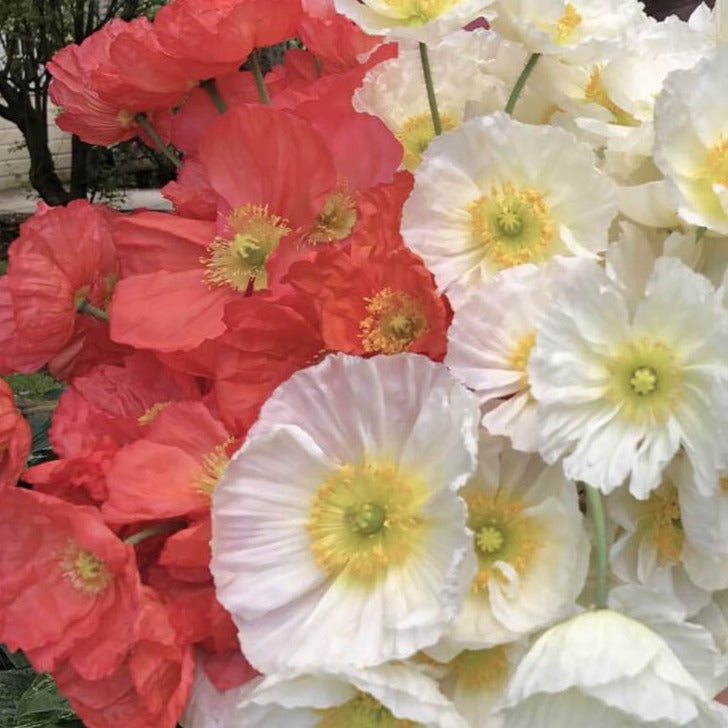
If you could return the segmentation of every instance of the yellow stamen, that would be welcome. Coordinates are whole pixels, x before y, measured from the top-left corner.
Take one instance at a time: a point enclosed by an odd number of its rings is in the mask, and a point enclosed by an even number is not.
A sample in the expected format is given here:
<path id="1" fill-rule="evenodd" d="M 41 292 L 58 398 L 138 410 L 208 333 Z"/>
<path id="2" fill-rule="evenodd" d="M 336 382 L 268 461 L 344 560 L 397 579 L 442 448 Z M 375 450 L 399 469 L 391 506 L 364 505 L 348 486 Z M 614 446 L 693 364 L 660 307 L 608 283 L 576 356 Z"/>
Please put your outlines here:
<path id="1" fill-rule="evenodd" d="M 145 426 L 149 424 L 157 418 L 159 414 L 171 404 L 171 401 L 167 401 L 163 402 L 157 402 L 152 405 L 141 415 L 137 419 L 138 424 Z"/>
<path id="2" fill-rule="evenodd" d="M 357 217 L 354 195 L 344 192 L 335 192 L 330 194 L 317 218 L 316 225 L 307 237 L 308 241 L 315 244 L 331 242 L 335 240 L 342 240 L 349 236 L 356 223 Z"/>
<path id="3" fill-rule="evenodd" d="M 201 465 L 194 479 L 197 492 L 211 497 L 229 462 L 229 458 L 227 454 L 227 450 L 230 444 L 235 440 L 232 436 L 217 446 L 202 458 Z"/>
<path id="4" fill-rule="evenodd" d="M 375 3 L 364 2 L 364 4 L 384 5 L 393 11 L 392 15 L 405 24 L 415 26 L 422 25 L 434 20 L 454 6 L 460 0 L 379 0 Z"/>
<path id="5" fill-rule="evenodd" d="M 468 208 L 474 243 L 481 246 L 485 257 L 499 268 L 506 268 L 529 262 L 541 262 L 551 255 L 551 245 L 555 237 L 555 226 L 550 217 L 550 210 L 541 193 L 529 187 L 517 188 L 510 182 L 506 182 L 500 188 L 492 187 L 489 196 L 484 195 L 471 203 Z"/>
<path id="6" fill-rule="evenodd" d="M 314 495 L 307 528 L 311 539 L 310 548 L 318 565 L 332 578 L 343 574 L 362 584 L 373 582 L 382 576 L 390 567 L 403 564 L 419 546 L 427 527 L 421 511 L 426 494 L 418 479 L 401 474 L 394 465 L 365 463 L 358 465 L 345 465 L 330 474 Z"/>
<path id="7" fill-rule="evenodd" d="M 458 688 L 470 692 L 476 692 L 495 691 L 504 684 L 508 675 L 508 660 L 505 647 L 499 646 L 490 649 L 472 650 L 464 650 L 448 664 L 454 675 Z"/>
<path id="8" fill-rule="evenodd" d="M 228 219 L 229 237 L 225 238 L 219 237 L 209 246 L 209 257 L 201 259 L 207 268 L 205 276 L 210 285 L 225 285 L 242 292 L 246 291 L 252 280 L 256 289 L 264 288 L 267 284 L 267 276 L 265 262 L 281 241 L 291 230 L 282 218 L 269 214 L 267 206 L 246 205 L 232 211 Z"/>
<path id="9" fill-rule="evenodd" d="M 415 728 L 421 724 L 405 719 L 399 719 L 394 716 L 391 711 L 369 694 L 359 692 L 356 696 L 341 705 L 329 708 L 316 710 L 320 718 L 315 728 Z"/>
<path id="10" fill-rule="evenodd" d="M 582 17 L 571 3 L 567 3 L 562 16 L 557 23 L 556 28 L 556 43 L 563 45 L 569 42 L 574 31 L 582 22 Z"/>
<path id="11" fill-rule="evenodd" d="M 422 160 L 422 156 L 435 136 L 435 132 L 431 114 L 427 112 L 407 118 L 401 125 L 395 135 L 402 145 L 404 150 L 403 163 L 408 170 L 413 171 L 418 167 Z M 456 128 L 459 124 L 458 119 L 447 113 L 441 113 L 440 118 L 443 131 L 448 131 Z"/>
<path id="12" fill-rule="evenodd" d="M 535 329 L 521 337 L 511 351 L 510 360 L 510 365 L 512 369 L 521 373 L 520 385 L 522 389 L 529 389 L 529 379 L 526 371 L 532 348 L 535 344 L 536 334 Z"/>
<path id="13" fill-rule="evenodd" d="M 365 300 L 368 317 L 359 323 L 360 332 L 359 337 L 366 352 L 371 353 L 397 354 L 404 351 L 420 336 L 428 332 L 430 328 L 425 312 L 425 307 L 422 299 L 408 295 L 402 291 L 387 287 Z"/>
<path id="14" fill-rule="evenodd" d="M 612 101 L 602 80 L 602 68 L 597 65 L 592 68 L 589 80 L 584 90 L 584 98 L 588 101 L 597 104 L 610 112 L 614 123 L 626 126 L 638 126 L 639 123 L 631 114 L 620 107 Z"/>
<path id="15" fill-rule="evenodd" d="M 711 184 L 717 184 L 728 187 L 728 140 L 721 134 L 717 142 L 710 148 L 705 165 L 705 176 Z"/>
<path id="16" fill-rule="evenodd" d="M 70 541 L 67 546 L 61 561 L 61 568 L 64 575 L 71 583 L 76 590 L 89 594 L 98 594 L 104 591 L 113 580 L 107 568 L 105 562 L 100 559 L 90 550 L 81 548 L 76 542 Z"/>
<path id="17" fill-rule="evenodd" d="M 647 536 L 657 549 L 659 564 L 671 564 L 680 563 L 685 536 L 682 526 L 679 502 L 676 488 L 671 483 L 666 483 L 658 489 L 652 492 L 645 506 L 646 513 L 641 519 L 643 526 L 647 531 Z"/>

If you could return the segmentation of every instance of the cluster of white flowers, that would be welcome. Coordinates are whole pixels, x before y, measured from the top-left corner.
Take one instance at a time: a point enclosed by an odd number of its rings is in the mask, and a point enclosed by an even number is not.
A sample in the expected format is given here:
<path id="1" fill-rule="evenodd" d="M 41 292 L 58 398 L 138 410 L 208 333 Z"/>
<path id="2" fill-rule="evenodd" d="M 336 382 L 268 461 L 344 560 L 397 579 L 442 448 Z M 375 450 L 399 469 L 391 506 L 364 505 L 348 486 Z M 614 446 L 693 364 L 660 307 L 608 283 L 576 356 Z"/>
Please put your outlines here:
<path id="1" fill-rule="evenodd" d="M 728 726 L 728 712 L 714 697 L 728 686 L 728 118 L 727 2 L 697 9 L 689 21 L 648 19 L 638 0 L 336 0 L 337 9 L 368 30 L 400 40 L 400 55 L 372 69 L 353 99 L 357 109 L 379 116 L 402 142 L 415 185 L 404 207 L 401 231 L 406 244 L 423 259 L 455 310 L 444 364 L 411 353 L 365 359 L 336 355 L 296 374 L 273 394 L 215 491 L 213 513 L 213 570 L 220 600 L 233 616 L 247 660 L 265 676 L 222 696 L 199 673 L 184 725 L 194 728 L 218 726 L 356 728 L 409 726 L 503 728 Z M 427 43 L 443 132 L 435 136 L 416 42 Z M 532 70 L 511 113 L 503 110 L 527 60 Z M 480 15 L 492 29 L 460 30 Z"/>

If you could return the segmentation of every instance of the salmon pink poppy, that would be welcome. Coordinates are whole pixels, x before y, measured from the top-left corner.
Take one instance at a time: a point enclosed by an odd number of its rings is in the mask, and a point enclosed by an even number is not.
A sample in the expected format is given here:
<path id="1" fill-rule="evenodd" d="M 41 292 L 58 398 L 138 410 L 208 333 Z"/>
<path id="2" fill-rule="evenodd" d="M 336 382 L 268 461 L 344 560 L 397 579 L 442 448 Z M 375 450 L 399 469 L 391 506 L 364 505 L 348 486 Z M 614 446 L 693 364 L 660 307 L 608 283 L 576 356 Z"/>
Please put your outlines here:
<path id="1" fill-rule="evenodd" d="M 96 509 L 72 505 L 46 495 L 19 488 L 9 488 L 0 493 L 0 599 L 0 640 L 12 650 L 22 649 L 38 671 L 54 670 L 60 662 L 68 662 L 77 673 L 87 679 L 96 680 L 117 668 L 134 637 L 133 628 L 141 596 L 133 548 L 123 543 L 105 525 Z"/>
<path id="2" fill-rule="evenodd" d="M 203 515 L 208 512 L 212 493 L 229 460 L 229 455 L 236 445 L 234 438 L 200 401 L 169 403 L 148 426 L 145 435 L 122 448 L 115 457 L 107 476 L 108 498 L 101 509 L 106 520 L 115 523 L 134 523 L 138 521 L 166 519 L 196 514 Z"/>
<path id="3" fill-rule="evenodd" d="M 66 458 L 92 451 L 103 441 L 114 442 L 118 447 L 144 436 L 148 426 L 162 410 L 172 402 L 187 399 L 199 399 L 202 395 L 201 387 L 196 379 L 169 369 L 149 353 L 137 352 L 125 359 L 122 365 L 102 365 L 82 376 L 76 377 L 61 396 L 53 416 L 50 432 L 50 440 L 56 455 Z"/>
<path id="4" fill-rule="evenodd" d="M 295 35 L 296 25 L 301 12 L 300 0 L 276 0 L 275 12 L 271 12 L 270 0 L 205 0 L 204 5 L 197 0 L 174 0 L 161 8 L 155 17 L 154 26 L 161 45 L 167 53 L 187 63 L 195 63 L 208 71 L 199 78 L 211 77 L 234 70 L 243 63 L 254 48 L 274 45 Z"/>
<path id="5" fill-rule="evenodd" d="M 24 467 L 30 451 L 31 441 L 31 430 L 29 424 L 16 407 L 12 389 L 4 380 L 0 379 L 0 490 L 7 486 L 15 485 L 20 474 Z"/>
<path id="6" fill-rule="evenodd" d="M 90 679 L 80 674 L 70 662 L 63 663 L 53 674 L 59 689 L 67 698 L 72 708 L 89 728 L 117 728 L 121 726 L 132 728 L 174 728 L 184 708 L 191 686 L 194 664 L 191 647 L 183 642 L 170 623 L 167 611 L 159 596 L 151 588 L 145 587 L 143 600 L 137 618 L 125 626 L 137 637 L 127 652 L 124 660 L 115 671 L 98 679 Z"/>
<path id="7" fill-rule="evenodd" d="M 101 321 L 89 321 L 88 311 L 103 316 L 118 274 L 118 268 L 110 228 L 112 212 L 83 201 L 73 201 L 66 207 L 51 208 L 41 204 L 36 214 L 21 226 L 19 238 L 10 246 L 8 271 L 4 281 L 11 298 L 15 351 L 8 364 L 19 358 L 41 364 L 58 358 L 53 368 L 63 374 L 71 374 L 75 369 L 75 362 L 87 344 L 100 352 L 106 350 L 113 356 L 116 347 L 109 345 L 106 324 Z"/>

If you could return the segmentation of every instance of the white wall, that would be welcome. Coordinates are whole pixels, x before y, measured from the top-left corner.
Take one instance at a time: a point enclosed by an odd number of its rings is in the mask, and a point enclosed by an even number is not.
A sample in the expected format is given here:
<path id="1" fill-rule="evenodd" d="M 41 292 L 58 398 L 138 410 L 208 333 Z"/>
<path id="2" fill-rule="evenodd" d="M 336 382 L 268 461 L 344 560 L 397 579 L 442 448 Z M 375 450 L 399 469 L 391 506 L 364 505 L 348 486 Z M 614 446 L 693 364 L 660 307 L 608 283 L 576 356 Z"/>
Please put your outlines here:
<path id="1" fill-rule="evenodd" d="M 29 162 L 26 149 L 22 144 L 22 136 L 15 125 L 0 118 L 0 189 L 5 189 L 30 186 L 28 179 Z M 51 117 L 49 124 L 50 148 L 54 156 L 57 171 L 62 180 L 67 180 L 70 174 L 71 154 L 71 137 L 57 128 Z M 51 111 L 48 116 L 53 116 Z"/>

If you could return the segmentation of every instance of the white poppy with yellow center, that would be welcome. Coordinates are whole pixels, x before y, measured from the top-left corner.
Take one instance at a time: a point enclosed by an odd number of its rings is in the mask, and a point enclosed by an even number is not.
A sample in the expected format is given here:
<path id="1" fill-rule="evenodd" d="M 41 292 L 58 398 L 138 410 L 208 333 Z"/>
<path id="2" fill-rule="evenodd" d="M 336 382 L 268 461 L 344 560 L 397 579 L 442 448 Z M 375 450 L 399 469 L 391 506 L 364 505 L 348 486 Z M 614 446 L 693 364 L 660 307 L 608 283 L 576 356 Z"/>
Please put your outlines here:
<path id="1" fill-rule="evenodd" d="M 630 39 L 639 29 L 650 22 L 645 14 L 643 5 L 637 0 L 497 0 L 495 7 L 496 14 L 491 24 L 494 30 L 505 38 L 523 43 L 530 51 L 557 56 L 571 63 L 585 63 L 616 56 L 629 44 Z"/>
<path id="2" fill-rule="evenodd" d="M 513 641 L 548 625 L 572 612 L 587 575 L 590 547 L 579 508 L 576 486 L 564 478 L 561 468 L 545 466 L 539 456 L 518 453 L 510 449 L 501 438 L 492 438 L 482 433 L 478 471 L 461 493 L 468 507 L 468 526 L 472 532 L 472 546 L 477 559 L 478 569 L 462 609 L 445 633 L 445 641 L 470 649 L 492 646 Z"/>
<path id="3" fill-rule="evenodd" d="M 609 279 L 599 264 L 584 263 L 540 319 L 535 344 L 526 370 L 538 407 L 542 438 L 540 452 L 547 462 L 554 462 L 564 455 L 563 466 L 567 477 L 587 482 L 607 494 L 629 478 L 629 491 L 642 500 L 660 484 L 663 471 L 681 447 L 694 468 L 696 488 L 705 493 L 714 491 L 717 472 L 728 464 L 728 318 L 711 283 L 675 258 L 658 258 L 642 294 L 634 301 Z"/>
<path id="4" fill-rule="evenodd" d="M 710 699 L 662 638 L 641 623 L 609 608 L 583 613 L 553 627 L 538 638 L 518 666 L 500 703 L 506 728 L 552 728 L 564 726 L 597 726 L 601 728 L 636 728 L 650 726 L 662 728 L 720 728 L 726 725 L 727 710 Z"/>
<path id="5" fill-rule="evenodd" d="M 536 413 L 536 402 L 531 393 L 526 367 L 535 341 L 537 320 L 543 310 L 549 306 L 555 294 L 569 277 L 574 266 L 580 260 L 563 258 L 542 268 L 529 264 L 504 271 L 494 279 L 484 283 L 456 310 L 448 335 L 448 347 L 445 362 L 457 377 L 477 394 L 483 411 L 482 425 L 492 434 L 509 437 L 515 449 L 527 452 L 538 451 L 540 434 Z"/>
<path id="6" fill-rule="evenodd" d="M 479 284 L 504 269 L 527 263 L 543 265 L 556 255 L 580 255 L 594 257 L 607 246 L 607 230 L 616 213 L 614 184 L 596 168 L 592 151 L 562 129 L 521 124 L 500 112 L 468 121 L 452 132 L 437 138 L 431 143 L 416 174 L 413 191 L 403 209 L 402 234 L 406 244 L 420 256 L 434 275 L 439 288 L 450 295 L 456 307 Z"/>
<path id="7" fill-rule="evenodd" d="M 434 680 L 410 665 L 400 663 L 353 671 L 273 674 L 255 681 L 239 703 L 229 725 L 240 728 L 468 728 L 468 724 L 457 712 L 452 702 L 439 691 Z"/>
<path id="8" fill-rule="evenodd" d="M 407 656 L 436 641 L 462 604 L 475 568 L 464 503 L 456 494 L 472 474 L 476 461 L 478 402 L 442 365 L 411 353 L 365 359 L 336 355 L 294 375 L 267 400 L 242 449 L 232 459 L 215 492 L 213 502 L 212 570 L 219 600 L 233 616 L 247 659 L 260 671 L 373 665 Z"/>
<path id="9" fill-rule="evenodd" d="M 686 222 L 723 234 L 728 233 L 728 99 L 722 91 L 728 69 L 728 48 L 723 47 L 688 70 L 676 71 L 669 75 L 655 106 L 655 141 L 654 160 L 666 179 L 679 215 Z"/>
<path id="10" fill-rule="evenodd" d="M 442 37 L 465 26 L 479 17 L 487 14 L 487 10 L 495 0 L 335 0 L 336 10 L 351 19 L 367 33 L 395 38 L 411 39 L 433 45 Z"/>

